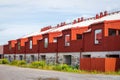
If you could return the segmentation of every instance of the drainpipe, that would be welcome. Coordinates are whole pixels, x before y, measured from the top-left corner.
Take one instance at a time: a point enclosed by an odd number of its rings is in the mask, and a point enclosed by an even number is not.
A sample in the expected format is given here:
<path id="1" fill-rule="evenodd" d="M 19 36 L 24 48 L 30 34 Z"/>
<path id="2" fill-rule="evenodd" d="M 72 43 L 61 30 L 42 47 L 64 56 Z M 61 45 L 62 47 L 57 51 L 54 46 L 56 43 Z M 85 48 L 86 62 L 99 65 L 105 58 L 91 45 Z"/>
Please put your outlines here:
<path id="1" fill-rule="evenodd" d="M 14 52 L 15 50 L 14 54 L 15 52 L 14 59 L 15 61 L 16 59 L 16 46 Z"/>
<path id="2" fill-rule="evenodd" d="M 58 64 L 58 38 L 57 36 L 57 41 L 56 52 L 56 64 Z"/>
<path id="3" fill-rule="evenodd" d="M 40 57 L 39 56 L 40 55 L 39 52 L 39 40 L 37 46 L 38 52 L 38 62 Z"/>
<path id="4" fill-rule="evenodd" d="M 15 50 L 14 54 L 15 52 L 14 59 L 15 61 L 16 59 L 16 52 L 17 54 L 16 50 L 17 52 L 16 48 L 16 44 L 15 43 L 15 47 L 14 52 Z"/>
<path id="5" fill-rule="evenodd" d="M 26 48 L 27 44 L 26 46 L 27 43 L 25 41 L 25 46 L 24 57 L 25 62 L 26 60 Z"/>
<path id="6" fill-rule="evenodd" d="M 82 54 L 83 50 L 84 52 L 84 35 L 83 37 L 84 33 L 82 36 L 82 48 L 80 48 L 80 57 L 79 68 L 80 69 L 81 62 Z"/>

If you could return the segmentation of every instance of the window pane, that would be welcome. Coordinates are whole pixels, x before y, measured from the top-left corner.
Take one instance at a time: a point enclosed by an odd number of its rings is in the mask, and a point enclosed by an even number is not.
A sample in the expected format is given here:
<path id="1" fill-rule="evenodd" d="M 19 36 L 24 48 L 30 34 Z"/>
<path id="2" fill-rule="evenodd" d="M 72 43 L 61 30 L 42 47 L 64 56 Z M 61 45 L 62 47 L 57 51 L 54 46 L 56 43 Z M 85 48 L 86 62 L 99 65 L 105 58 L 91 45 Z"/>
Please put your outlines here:
<path id="1" fill-rule="evenodd" d="M 102 39 L 102 29 L 97 29 L 99 30 L 95 30 L 95 44 L 99 44 L 101 39 Z"/>
<path id="2" fill-rule="evenodd" d="M 54 38 L 53 41 L 55 44 L 57 42 L 57 38 Z"/>
<path id="3" fill-rule="evenodd" d="M 118 35 L 120 35 L 120 30 L 118 30 Z"/>
<path id="4" fill-rule="evenodd" d="M 20 42 L 18 42 L 18 50 L 20 50 Z"/>
<path id="5" fill-rule="evenodd" d="M 109 36 L 115 36 L 116 34 L 116 30 L 114 29 L 109 29 L 108 32 L 109 32 Z"/>
<path id="6" fill-rule="evenodd" d="M 78 34 L 76 35 L 77 39 L 77 40 L 82 39 L 82 34 Z"/>
<path id="7" fill-rule="evenodd" d="M 65 46 L 70 46 L 70 35 L 68 34 L 66 35 L 65 36 Z"/>
<path id="8" fill-rule="evenodd" d="M 48 46 L 48 38 L 45 38 L 44 41 L 44 47 L 47 48 Z"/>
<path id="9" fill-rule="evenodd" d="M 32 41 L 31 39 L 29 43 L 30 43 L 29 47 L 30 46 L 29 48 L 32 49 Z"/>

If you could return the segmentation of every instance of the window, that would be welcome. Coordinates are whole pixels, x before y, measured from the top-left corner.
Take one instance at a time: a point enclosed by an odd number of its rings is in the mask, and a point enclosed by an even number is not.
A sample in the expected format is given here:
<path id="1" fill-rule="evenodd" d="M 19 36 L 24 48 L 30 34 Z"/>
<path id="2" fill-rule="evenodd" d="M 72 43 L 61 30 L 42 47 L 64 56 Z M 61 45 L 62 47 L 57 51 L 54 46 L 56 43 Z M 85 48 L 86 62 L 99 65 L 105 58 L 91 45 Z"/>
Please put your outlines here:
<path id="1" fill-rule="evenodd" d="M 66 35 L 65 36 L 65 46 L 70 46 L 70 35 L 68 34 Z"/>
<path id="2" fill-rule="evenodd" d="M 64 64 L 71 65 L 72 61 L 72 56 L 70 55 L 64 55 Z"/>
<path id="3" fill-rule="evenodd" d="M 57 43 L 57 38 L 54 38 L 53 41 L 55 43 Z"/>
<path id="4" fill-rule="evenodd" d="M 91 55 L 89 54 L 87 55 L 83 55 L 83 58 L 91 58 Z"/>
<path id="5" fill-rule="evenodd" d="M 35 61 L 35 56 L 33 55 L 31 55 L 31 60 L 32 62 Z"/>
<path id="6" fill-rule="evenodd" d="M 114 29 L 108 29 L 109 36 L 115 36 L 116 34 L 116 30 Z"/>
<path id="7" fill-rule="evenodd" d="M 77 39 L 78 40 L 82 39 L 82 34 L 78 34 L 76 35 Z"/>
<path id="8" fill-rule="evenodd" d="M 117 54 L 109 54 L 107 55 L 106 56 L 106 57 L 113 58 L 119 58 L 119 55 Z"/>
<path id="9" fill-rule="evenodd" d="M 102 29 L 97 29 L 99 30 L 95 30 L 95 39 L 94 43 L 97 44 L 99 44 L 102 38 Z"/>
<path id="10" fill-rule="evenodd" d="M 23 60 L 23 56 L 21 54 L 19 57 L 20 60 Z"/>
<path id="11" fill-rule="evenodd" d="M 120 35 L 120 30 L 118 30 L 118 35 Z"/>
<path id="12" fill-rule="evenodd" d="M 18 50 L 20 50 L 20 42 L 18 42 Z"/>
<path id="13" fill-rule="evenodd" d="M 41 55 L 41 60 L 44 61 L 46 60 L 46 56 L 45 55 Z"/>
<path id="14" fill-rule="evenodd" d="M 32 40 L 30 40 L 29 42 L 30 46 L 29 44 L 29 49 L 32 49 Z"/>
<path id="15" fill-rule="evenodd" d="M 44 41 L 44 48 L 47 48 L 48 46 L 48 38 L 45 38 Z"/>

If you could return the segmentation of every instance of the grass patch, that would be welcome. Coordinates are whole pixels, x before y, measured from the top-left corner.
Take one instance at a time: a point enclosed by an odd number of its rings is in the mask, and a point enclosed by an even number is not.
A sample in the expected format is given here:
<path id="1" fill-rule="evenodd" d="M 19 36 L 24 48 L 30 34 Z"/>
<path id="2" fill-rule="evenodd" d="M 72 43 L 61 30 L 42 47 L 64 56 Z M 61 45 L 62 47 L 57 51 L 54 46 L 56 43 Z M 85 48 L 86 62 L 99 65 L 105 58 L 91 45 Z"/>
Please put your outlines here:
<path id="1" fill-rule="evenodd" d="M 10 62 L 10 65 L 21 66 L 25 66 L 27 64 L 26 61 L 22 60 L 12 60 L 14 61 Z"/>
<path id="2" fill-rule="evenodd" d="M 9 64 L 9 63 L 8 59 L 4 58 L 5 59 L 0 59 L 0 64 Z"/>
<path id="3" fill-rule="evenodd" d="M 115 75 L 120 75 L 120 70 L 116 72 L 100 72 L 95 70 L 93 71 L 88 72 L 90 71 L 79 70 L 78 68 L 78 65 L 74 66 L 70 66 L 66 64 L 53 64 L 55 65 L 51 64 L 46 64 L 46 62 L 44 61 L 36 61 L 29 63 L 25 62 L 27 61 L 21 60 L 14 60 L 10 62 L 9 63 L 8 59 L 0 59 L 0 64 L 7 64 L 11 65 L 18 66 L 26 68 L 34 68 L 38 69 L 51 70 L 59 71 L 68 72 L 80 73 L 85 74 L 100 74 Z"/>

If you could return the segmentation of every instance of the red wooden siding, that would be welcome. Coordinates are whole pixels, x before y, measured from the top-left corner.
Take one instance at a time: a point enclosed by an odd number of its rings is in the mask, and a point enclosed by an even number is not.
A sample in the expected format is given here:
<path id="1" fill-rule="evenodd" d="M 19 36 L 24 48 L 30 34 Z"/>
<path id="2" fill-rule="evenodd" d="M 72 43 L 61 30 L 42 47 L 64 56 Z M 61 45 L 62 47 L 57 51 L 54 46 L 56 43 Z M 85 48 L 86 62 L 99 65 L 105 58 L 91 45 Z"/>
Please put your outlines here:
<path id="1" fill-rule="evenodd" d="M 37 53 L 38 52 L 38 48 L 37 41 L 42 39 L 42 35 L 37 35 L 39 36 L 35 36 L 29 37 L 27 42 L 25 42 L 25 46 L 26 52 L 24 53 Z M 30 40 L 32 40 L 32 49 L 30 49 Z"/>
<path id="2" fill-rule="evenodd" d="M 10 54 L 14 54 L 16 49 L 15 46 L 15 44 L 18 42 L 16 40 L 12 40 L 8 42 L 9 47 L 8 45 L 9 48 L 8 49 Z M 10 49 L 10 47 L 11 47 L 11 48 Z"/>
<path id="3" fill-rule="evenodd" d="M 120 68 L 120 59 L 118 58 L 81 58 L 80 61 L 80 68 L 81 70 L 94 71 L 94 70 L 102 72 L 107 72 L 118 71 Z"/>
<path id="4" fill-rule="evenodd" d="M 28 38 L 21 38 L 23 39 L 19 39 L 17 40 L 16 49 L 16 53 L 20 54 L 25 53 L 25 42 L 27 42 Z M 18 44 L 20 41 L 20 50 L 18 50 Z"/>

